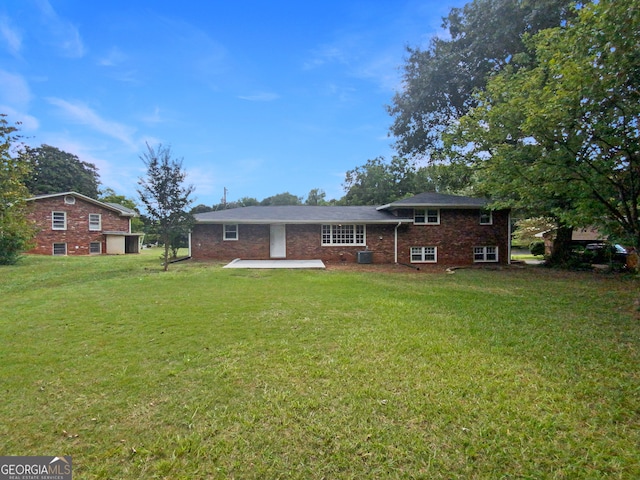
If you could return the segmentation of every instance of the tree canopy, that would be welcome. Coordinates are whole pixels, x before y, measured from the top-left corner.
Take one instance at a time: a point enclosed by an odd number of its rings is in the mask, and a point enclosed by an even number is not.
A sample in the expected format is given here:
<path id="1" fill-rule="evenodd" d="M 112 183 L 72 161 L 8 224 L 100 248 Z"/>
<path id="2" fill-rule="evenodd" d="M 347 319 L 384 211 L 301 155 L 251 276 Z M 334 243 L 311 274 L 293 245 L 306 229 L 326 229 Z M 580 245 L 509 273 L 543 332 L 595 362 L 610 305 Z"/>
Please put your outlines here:
<path id="1" fill-rule="evenodd" d="M 462 162 L 435 164 L 419 165 L 403 157 L 394 157 L 389 163 L 382 156 L 368 161 L 363 165 L 348 171 L 345 176 L 344 188 L 346 193 L 341 202 L 347 205 L 381 205 L 413 195 L 428 191 L 456 194 L 473 194 L 474 176 L 473 168 Z"/>
<path id="2" fill-rule="evenodd" d="M 640 63 L 638 36 L 640 29 L 640 11 L 633 0 L 602 0 L 579 8 L 575 19 L 562 26 L 540 32 L 530 40 L 529 67 L 523 68 L 507 68 L 490 79 L 485 92 L 476 96 L 477 105 L 463 118 L 447 140 L 455 151 L 478 167 L 483 185 L 497 197 L 517 205 L 535 207 L 536 213 L 552 214 L 568 225 L 598 224 L 609 232 L 640 247 L 639 201 L 640 197 Z"/>
<path id="3" fill-rule="evenodd" d="M 27 208 L 26 203 L 29 193 L 24 183 L 30 172 L 30 165 L 22 160 L 19 155 L 12 155 L 12 149 L 19 138 L 17 134 L 18 128 L 8 123 L 4 115 L 0 115 L 0 264 L 14 264 L 20 257 L 21 252 L 27 248 L 35 233 L 34 227 L 27 221 Z"/>
<path id="4" fill-rule="evenodd" d="M 558 26 L 575 14 L 570 8 L 572 0 L 545 0 L 533 1 L 511 0 L 474 0 L 461 8 L 453 8 L 443 20 L 443 26 L 451 38 L 434 37 L 426 49 L 408 47 L 408 56 L 404 69 L 402 90 L 393 97 L 393 103 L 387 110 L 394 120 L 389 132 L 396 138 L 396 149 L 400 155 L 424 157 L 434 160 L 442 160 L 442 134 L 478 103 L 473 93 L 483 90 L 489 77 L 509 65 L 518 66 L 524 59 L 516 54 L 525 51 L 524 38 L 543 29 Z"/>
<path id="5" fill-rule="evenodd" d="M 259 204 L 265 206 L 268 205 L 298 205 L 302 204 L 302 198 L 288 192 L 284 192 L 273 196 L 268 197 L 264 199 Z"/>
<path id="6" fill-rule="evenodd" d="M 146 209 L 147 216 L 155 226 L 161 242 L 164 246 L 163 265 L 164 271 L 168 270 L 171 249 L 176 243 L 180 236 L 189 231 L 193 221 L 192 215 L 187 212 L 187 208 L 191 205 L 192 201 L 190 197 L 194 190 L 193 185 L 185 185 L 186 173 L 182 167 L 182 160 L 172 159 L 170 147 L 159 145 L 155 150 L 147 144 L 147 151 L 140 157 L 147 169 L 146 177 L 138 179 L 138 191 L 140 198 Z"/>
<path id="7" fill-rule="evenodd" d="M 25 147 L 22 155 L 24 160 L 31 164 L 31 174 L 25 183 L 32 195 L 57 193 L 72 191 L 97 199 L 99 194 L 99 175 L 95 165 L 80 160 L 77 156 L 48 145 L 43 145 L 37 148 Z"/>

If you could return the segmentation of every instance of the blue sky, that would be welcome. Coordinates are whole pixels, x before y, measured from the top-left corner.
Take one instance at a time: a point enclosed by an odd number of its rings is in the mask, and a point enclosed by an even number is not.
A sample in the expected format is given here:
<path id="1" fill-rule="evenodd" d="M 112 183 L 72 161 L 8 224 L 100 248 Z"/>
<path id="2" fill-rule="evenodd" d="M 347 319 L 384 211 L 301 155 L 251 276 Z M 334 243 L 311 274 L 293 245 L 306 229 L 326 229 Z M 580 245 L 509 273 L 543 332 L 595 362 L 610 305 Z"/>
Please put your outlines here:
<path id="1" fill-rule="evenodd" d="M 146 173 L 140 157 L 147 143 L 169 145 L 175 158 L 182 158 L 189 182 L 195 186 L 195 204 L 216 204 L 228 188 L 228 201 L 246 197 L 263 198 L 287 191 L 304 198 L 312 188 L 324 189 L 328 199 L 342 197 L 345 172 L 377 156 L 391 157 L 393 139 L 387 135 L 392 120 L 385 109 L 400 86 L 401 68 L 406 57 L 406 46 L 426 46 L 433 35 L 442 35 L 441 19 L 452 7 L 467 3 L 461 0 L 279 1 L 125 0 L 3 0 L 0 5 L 0 113 L 7 113 L 9 122 L 22 121 L 21 132 L 30 146 L 49 144 L 96 165 L 103 185 L 136 200 L 137 179 Z"/>

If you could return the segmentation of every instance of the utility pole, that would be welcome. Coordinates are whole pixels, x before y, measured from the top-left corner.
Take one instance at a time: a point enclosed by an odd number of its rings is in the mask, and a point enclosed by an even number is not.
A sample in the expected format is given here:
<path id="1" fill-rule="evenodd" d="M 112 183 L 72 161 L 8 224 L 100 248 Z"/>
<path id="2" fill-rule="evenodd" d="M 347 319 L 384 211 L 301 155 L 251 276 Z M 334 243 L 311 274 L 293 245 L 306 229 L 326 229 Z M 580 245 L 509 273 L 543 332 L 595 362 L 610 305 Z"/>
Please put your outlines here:
<path id="1" fill-rule="evenodd" d="M 223 209 L 226 209 L 227 203 L 227 195 L 228 191 L 226 187 L 224 187 L 223 190 L 223 197 L 222 199 Z"/>

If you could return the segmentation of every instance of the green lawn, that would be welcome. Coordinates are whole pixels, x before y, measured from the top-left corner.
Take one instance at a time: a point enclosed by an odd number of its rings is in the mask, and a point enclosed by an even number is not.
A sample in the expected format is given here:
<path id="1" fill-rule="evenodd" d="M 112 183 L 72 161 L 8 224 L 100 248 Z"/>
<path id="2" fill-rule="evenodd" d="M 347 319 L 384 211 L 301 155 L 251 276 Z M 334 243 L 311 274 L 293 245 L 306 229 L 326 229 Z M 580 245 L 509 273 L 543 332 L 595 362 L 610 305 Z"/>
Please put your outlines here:
<path id="1" fill-rule="evenodd" d="M 640 478 L 638 450 L 640 443 L 640 319 L 637 278 L 595 273 L 563 273 L 538 267 L 491 270 L 459 270 L 454 274 L 418 272 L 410 269 L 389 273 L 374 271 L 229 270 L 212 263 L 179 262 L 163 273 L 155 251 L 137 256 L 77 258 L 27 257 L 18 266 L 0 267 L 0 453 L 4 455 L 72 455 L 76 479 L 328 478 L 529 478 Z"/>

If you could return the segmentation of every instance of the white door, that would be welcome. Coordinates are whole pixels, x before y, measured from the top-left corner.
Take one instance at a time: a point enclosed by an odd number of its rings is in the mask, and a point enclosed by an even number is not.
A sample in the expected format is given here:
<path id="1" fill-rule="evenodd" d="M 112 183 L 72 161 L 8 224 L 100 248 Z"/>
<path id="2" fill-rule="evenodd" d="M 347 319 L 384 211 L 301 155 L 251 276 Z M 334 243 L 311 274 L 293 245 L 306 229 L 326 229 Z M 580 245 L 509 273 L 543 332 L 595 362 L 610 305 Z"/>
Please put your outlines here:
<path id="1" fill-rule="evenodd" d="M 286 258 L 286 230 L 284 224 L 274 224 L 270 226 L 270 254 L 271 258 Z"/>

